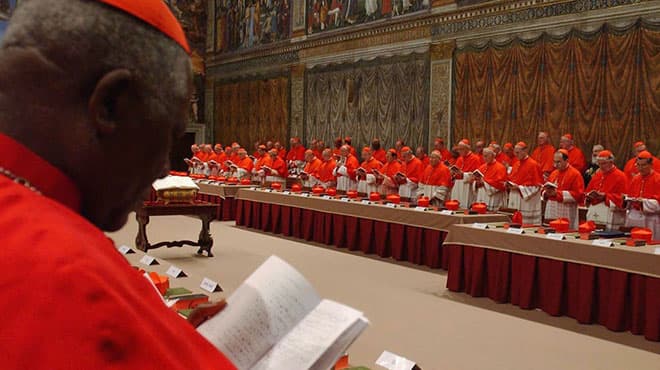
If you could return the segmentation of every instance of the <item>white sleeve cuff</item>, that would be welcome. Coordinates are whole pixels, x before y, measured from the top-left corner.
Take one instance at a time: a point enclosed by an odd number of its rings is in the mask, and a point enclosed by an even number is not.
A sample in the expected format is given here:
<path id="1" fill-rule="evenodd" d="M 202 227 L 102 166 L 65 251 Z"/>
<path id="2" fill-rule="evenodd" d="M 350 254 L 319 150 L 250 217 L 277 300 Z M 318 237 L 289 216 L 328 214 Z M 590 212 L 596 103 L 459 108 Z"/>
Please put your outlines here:
<path id="1" fill-rule="evenodd" d="M 562 191 L 563 201 L 563 203 L 576 203 L 575 199 L 573 197 L 569 191 Z"/>
<path id="2" fill-rule="evenodd" d="M 645 213 L 660 213 L 660 205 L 657 200 L 653 199 L 643 199 L 642 201 L 643 205 L 643 209 Z"/>
<path id="3" fill-rule="evenodd" d="M 337 171 L 337 173 L 344 176 L 348 176 L 348 172 L 346 167 L 345 166 L 341 166 Z"/>
<path id="4" fill-rule="evenodd" d="M 376 178 L 375 175 L 371 174 L 367 174 L 366 176 L 366 180 L 367 184 L 374 184 L 376 182 Z"/>

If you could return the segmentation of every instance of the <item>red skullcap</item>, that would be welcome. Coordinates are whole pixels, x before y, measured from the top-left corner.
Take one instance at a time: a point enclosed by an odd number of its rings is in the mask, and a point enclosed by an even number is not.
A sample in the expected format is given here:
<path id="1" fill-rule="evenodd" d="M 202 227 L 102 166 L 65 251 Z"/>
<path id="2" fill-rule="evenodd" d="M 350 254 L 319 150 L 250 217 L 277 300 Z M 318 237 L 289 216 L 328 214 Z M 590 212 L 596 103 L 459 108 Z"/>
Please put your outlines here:
<path id="1" fill-rule="evenodd" d="M 569 154 L 569 152 L 565 149 L 560 149 L 557 151 L 563 154 L 563 155 L 568 156 Z"/>
<path id="2" fill-rule="evenodd" d="M 651 159 L 652 157 L 651 153 L 647 151 L 641 151 L 643 152 L 639 153 L 637 158 L 640 159 Z"/>
<path id="3" fill-rule="evenodd" d="M 508 142 L 504 144 L 504 148 L 513 148 L 513 145 L 510 143 Z"/>
<path id="4" fill-rule="evenodd" d="M 635 142 L 633 145 L 633 148 L 637 148 L 641 146 L 644 146 L 645 144 L 645 143 L 641 141 L 637 141 L 639 142 Z"/>
<path id="5" fill-rule="evenodd" d="M 120 10 L 137 18 L 150 25 L 179 44 L 187 53 L 190 53 L 190 48 L 183 30 L 181 26 L 164 1 L 160 0 L 101 0 L 99 1 Z"/>
<path id="6" fill-rule="evenodd" d="M 516 146 L 523 148 L 527 148 L 527 144 L 525 142 L 521 141 L 517 143 Z"/>
<path id="7" fill-rule="evenodd" d="M 572 135 L 567 133 L 568 134 L 564 134 L 562 137 L 572 141 L 573 139 Z"/>
<path id="8" fill-rule="evenodd" d="M 598 159 L 609 160 L 613 159 L 613 154 L 611 151 L 607 150 L 603 150 L 597 155 Z"/>
<path id="9" fill-rule="evenodd" d="M 411 148 L 407 146 L 404 146 L 401 150 L 402 154 L 404 152 L 412 152 Z"/>

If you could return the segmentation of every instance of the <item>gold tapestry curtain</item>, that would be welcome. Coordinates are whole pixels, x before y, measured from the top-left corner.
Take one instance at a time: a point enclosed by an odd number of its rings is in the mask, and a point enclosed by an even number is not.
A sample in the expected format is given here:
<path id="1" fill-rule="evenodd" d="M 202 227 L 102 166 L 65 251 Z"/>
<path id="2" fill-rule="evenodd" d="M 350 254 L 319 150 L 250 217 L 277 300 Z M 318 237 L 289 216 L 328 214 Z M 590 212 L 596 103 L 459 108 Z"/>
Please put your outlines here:
<path id="1" fill-rule="evenodd" d="M 216 86 L 215 93 L 215 141 L 227 145 L 235 141 L 251 150 L 254 142 L 264 140 L 280 141 L 285 145 L 287 141 L 289 114 L 289 82 L 288 77 L 280 77 L 276 78 L 227 83 Z"/>
<path id="2" fill-rule="evenodd" d="M 317 138 L 331 144 L 335 137 L 351 136 L 355 147 L 366 145 L 375 137 L 380 138 L 384 146 L 391 146 L 399 138 L 405 139 L 406 144 L 413 146 L 425 144 L 428 135 L 429 87 L 429 75 L 428 54 L 410 54 L 412 55 L 377 59 L 373 61 L 326 67 L 315 68 L 307 72 L 306 77 L 305 110 L 305 141 Z"/>
<path id="3" fill-rule="evenodd" d="M 564 133 L 572 133 L 576 143 L 589 158 L 592 145 L 599 143 L 612 150 L 621 163 L 629 157 L 632 143 L 640 139 L 645 141 L 654 154 L 660 150 L 660 35 L 658 27 L 640 21 L 625 27 L 604 26 L 593 32 L 572 31 L 562 36 L 543 35 L 533 41 L 513 40 L 503 45 L 490 43 L 482 48 L 469 47 L 458 51 L 455 56 L 455 100 L 453 138 L 480 138 L 502 142 L 524 140 L 534 145 L 538 131 L 548 131 L 557 147 L 559 137 Z"/>

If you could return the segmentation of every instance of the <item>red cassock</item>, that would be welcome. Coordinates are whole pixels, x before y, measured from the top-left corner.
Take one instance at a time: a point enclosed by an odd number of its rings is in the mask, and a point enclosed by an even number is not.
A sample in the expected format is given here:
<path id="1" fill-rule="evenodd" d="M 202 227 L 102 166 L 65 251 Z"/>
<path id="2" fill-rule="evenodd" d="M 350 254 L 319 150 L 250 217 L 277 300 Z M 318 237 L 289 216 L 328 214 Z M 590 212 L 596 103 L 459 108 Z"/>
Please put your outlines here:
<path id="1" fill-rule="evenodd" d="M 304 172 L 308 174 L 316 177 L 320 168 L 323 163 L 324 162 L 317 158 L 314 158 L 312 162 L 307 162 L 307 163 L 304 168 Z"/>
<path id="2" fill-rule="evenodd" d="M 336 166 L 336 161 L 332 158 L 327 161 L 323 161 L 320 167 L 319 166 L 317 177 L 320 181 L 325 183 L 336 180 L 335 175 L 334 177 L 333 172 Z"/>
<path id="3" fill-rule="evenodd" d="M 577 169 L 570 165 L 563 172 L 557 169 L 550 174 L 547 181 L 556 184 L 557 186 L 556 196 L 548 198 L 561 203 L 564 202 L 564 192 L 568 192 L 575 201 L 575 203 L 581 203 L 584 192 L 584 181 L 582 175 Z"/>
<path id="4" fill-rule="evenodd" d="M 543 173 L 551 174 L 554 170 L 554 159 L 555 147 L 549 144 L 546 144 L 535 148 L 530 157 L 535 160 L 539 165 Z"/>
<path id="5" fill-rule="evenodd" d="M 355 180 L 356 178 L 356 173 L 357 167 L 358 169 L 360 165 L 358 160 L 354 155 L 350 154 L 346 159 L 345 165 L 347 170 L 348 176 L 350 179 Z"/>
<path id="6" fill-rule="evenodd" d="M 80 216 L 81 206 L 80 194 L 73 182 L 57 169 L 15 141 L 0 134 L 0 166 L 31 182 L 43 195 L 38 194 L 0 174 L 0 229 L 2 233 L 2 273 L 0 277 L 4 300 L 2 334 L 0 338 L 0 357 L 4 369 L 236 369 L 229 361 L 177 314 L 165 306 L 155 290 L 117 251 L 112 241 L 100 230 Z"/>
<path id="7" fill-rule="evenodd" d="M 393 160 L 395 161 L 385 163 L 381 169 L 380 170 L 383 175 L 393 181 L 393 177 L 399 172 L 403 172 L 401 170 L 402 166 L 401 162 L 397 160 Z"/>
<path id="8" fill-rule="evenodd" d="M 322 157 L 322 151 L 318 150 L 313 150 L 313 154 L 314 154 L 316 158 L 320 160 Z"/>
<path id="9" fill-rule="evenodd" d="M 239 168 L 243 169 L 249 173 L 251 173 L 252 170 L 254 166 L 254 162 L 248 157 L 246 157 L 242 159 L 239 159 L 237 163 L 235 163 Z"/>
<path id="10" fill-rule="evenodd" d="M 613 203 L 621 209 L 623 205 L 623 194 L 627 193 L 628 181 L 626 176 L 622 171 L 615 167 L 613 169 L 606 173 L 599 169 L 593 175 L 585 191 L 586 194 L 595 191 L 605 194 L 605 204 Z M 595 205 L 600 202 L 594 202 L 591 204 Z"/>
<path id="11" fill-rule="evenodd" d="M 282 148 L 278 151 L 278 156 L 283 159 L 285 159 L 287 157 L 287 153 L 286 149 Z"/>
<path id="12" fill-rule="evenodd" d="M 204 154 L 201 150 L 193 155 L 194 158 L 198 158 L 200 161 L 205 162 L 205 152 Z"/>
<path id="13" fill-rule="evenodd" d="M 505 183 L 507 180 L 507 171 L 503 164 L 499 162 L 495 161 L 490 163 L 485 163 L 479 167 L 479 171 L 484 175 L 483 180 L 491 186 L 501 191 L 505 190 Z"/>
<path id="14" fill-rule="evenodd" d="M 385 163 L 386 161 L 386 151 L 382 148 L 375 151 L 374 152 L 373 156 L 374 158 L 382 163 Z"/>
<path id="15" fill-rule="evenodd" d="M 660 202 L 660 172 L 652 171 L 649 175 L 645 176 L 638 175 L 633 177 L 630 183 L 630 186 L 628 190 L 628 195 L 631 197 L 639 197 L 647 199 L 654 199 Z"/>
<path id="16" fill-rule="evenodd" d="M 513 166 L 512 171 L 509 176 L 509 180 L 514 183 L 523 186 L 540 186 L 544 183 L 541 168 L 537 162 L 532 158 L 528 156 L 527 158 L 520 160 Z"/>
<path id="17" fill-rule="evenodd" d="M 305 152 L 306 150 L 304 146 L 300 145 L 298 145 L 290 150 L 286 156 L 286 160 L 289 161 L 304 161 L 305 159 Z"/>
<path id="18" fill-rule="evenodd" d="M 587 168 L 585 157 L 582 151 L 578 147 L 574 147 L 568 151 L 569 155 L 568 156 L 568 163 L 581 173 Z"/>
<path id="19" fill-rule="evenodd" d="M 366 174 L 372 174 L 372 170 L 374 169 L 380 171 L 383 166 L 381 162 L 372 157 L 370 160 L 362 162 L 360 166 L 360 167 L 365 169 L 366 170 Z"/>
<path id="20" fill-rule="evenodd" d="M 239 158 L 238 154 L 232 153 L 229 157 L 229 159 L 232 163 L 237 164 L 240 160 L 240 156 Z"/>
<path id="21" fill-rule="evenodd" d="M 483 159 L 473 152 L 469 152 L 466 156 L 460 156 L 456 161 L 455 166 L 463 172 L 472 172 L 478 169 L 483 163 Z"/>
<path id="22" fill-rule="evenodd" d="M 450 162 L 448 161 L 453 160 L 453 157 L 450 151 L 446 149 L 441 149 L 440 151 L 442 160 L 445 161 Z"/>
<path id="23" fill-rule="evenodd" d="M 636 165 L 637 157 L 633 157 L 626 163 L 623 171 L 630 181 L 635 175 L 640 174 Z M 660 172 L 660 159 L 653 157 L 652 165 L 655 172 Z"/>
<path id="24" fill-rule="evenodd" d="M 422 160 L 422 162 L 425 167 L 429 165 L 430 163 L 430 158 L 429 156 L 425 156 Z"/>
<path id="25" fill-rule="evenodd" d="M 417 157 L 413 157 L 410 161 L 402 164 L 400 171 L 411 181 L 415 183 L 418 183 L 424 169 L 424 166 L 421 160 Z"/>
<path id="26" fill-rule="evenodd" d="M 256 171 L 260 171 L 264 166 L 267 167 L 272 167 L 272 163 L 273 161 L 271 156 L 269 155 L 264 155 L 256 161 L 254 168 Z"/>
<path id="27" fill-rule="evenodd" d="M 450 188 L 452 180 L 450 171 L 448 167 L 442 163 L 440 163 L 434 167 L 430 165 L 426 166 L 420 178 L 420 183 L 427 185 L 436 186 L 444 186 Z"/>
<path id="28" fill-rule="evenodd" d="M 519 161 L 517 157 L 515 157 L 515 155 L 510 156 L 503 153 L 500 153 L 497 158 L 497 161 L 508 167 L 512 167 Z"/>
<path id="29" fill-rule="evenodd" d="M 288 169 L 286 164 L 284 160 L 278 156 L 274 160 L 271 167 L 276 173 L 272 173 L 269 175 L 274 176 L 278 176 L 286 178 L 288 174 Z"/>

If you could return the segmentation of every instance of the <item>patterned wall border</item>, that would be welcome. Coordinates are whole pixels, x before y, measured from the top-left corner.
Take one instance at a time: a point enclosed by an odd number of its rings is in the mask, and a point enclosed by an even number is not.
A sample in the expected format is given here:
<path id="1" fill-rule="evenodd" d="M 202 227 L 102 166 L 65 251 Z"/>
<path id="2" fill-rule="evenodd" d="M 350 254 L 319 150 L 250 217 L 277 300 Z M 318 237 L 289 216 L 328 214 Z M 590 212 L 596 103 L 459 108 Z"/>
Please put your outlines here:
<path id="1" fill-rule="evenodd" d="M 265 71 L 275 69 L 279 69 L 293 64 L 297 64 L 300 60 L 297 52 L 290 52 L 287 53 L 265 56 L 264 57 L 241 60 L 231 63 L 226 64 L 214 65 L 207 67 L 207 77 L 212 78 L 225 78 L 240 74 L 240 75 L 255 74 Z"/>
<path id="2" fill-rule="evenodd" d="M 434 37 L 452 35 L 463 32 L 468 32 L 486 28 L 510 24 L 526 22 L 551 17 L 566 15 L 574 15 L 589 11 L 605 9 L 618 6 L 635 4 L 643 2 L 643 0 L 576 0 L 567 2 L 550 4 L 543 6 L 512 11 L 517 8 L 511 4 L 508 6 L 503 5 L 492 9 L 497 14 L 488 14 L 484 16 L 480 14 L 471 15 L 468 11 L 465 15 L 470 18 L 457 21 L 451 21 L 455 16 L 445 16 L 435 22 L 442 22 L 442 24 L 433 27 L 431 32 Z"/>
<path id="3" fill-rule="evenodd" d="M 236 54 L 216 54 L 209 57 L 207 62 L 210 67 L 223 64 L 232 64 L 252 59 L 257 59 L 278 54 L 290 54 L 305 49 L 317 48 L 337 43 L 341 43 L 391 33 L 396 33 L 420 27 L 430 27 L 432 36 L 436 39 L 454 36 L 464 32 L 486 29 L 503 25 L 510 25 L 565 15 L 575 15 L 590 11 L 607 9 L 622 6 L 648 2 L 653 0 L 575 0 L 565 1 L 543 0 L 527 0 L 523 1 L 490 3 L 463 8 L 453 9 L 446 13 L 434 14 L 423 14 L 388 22 L 384 24 L 370 24 L 358 26 L 340 31 L 300 38 L 290 41 L 246 51 Z"/>

